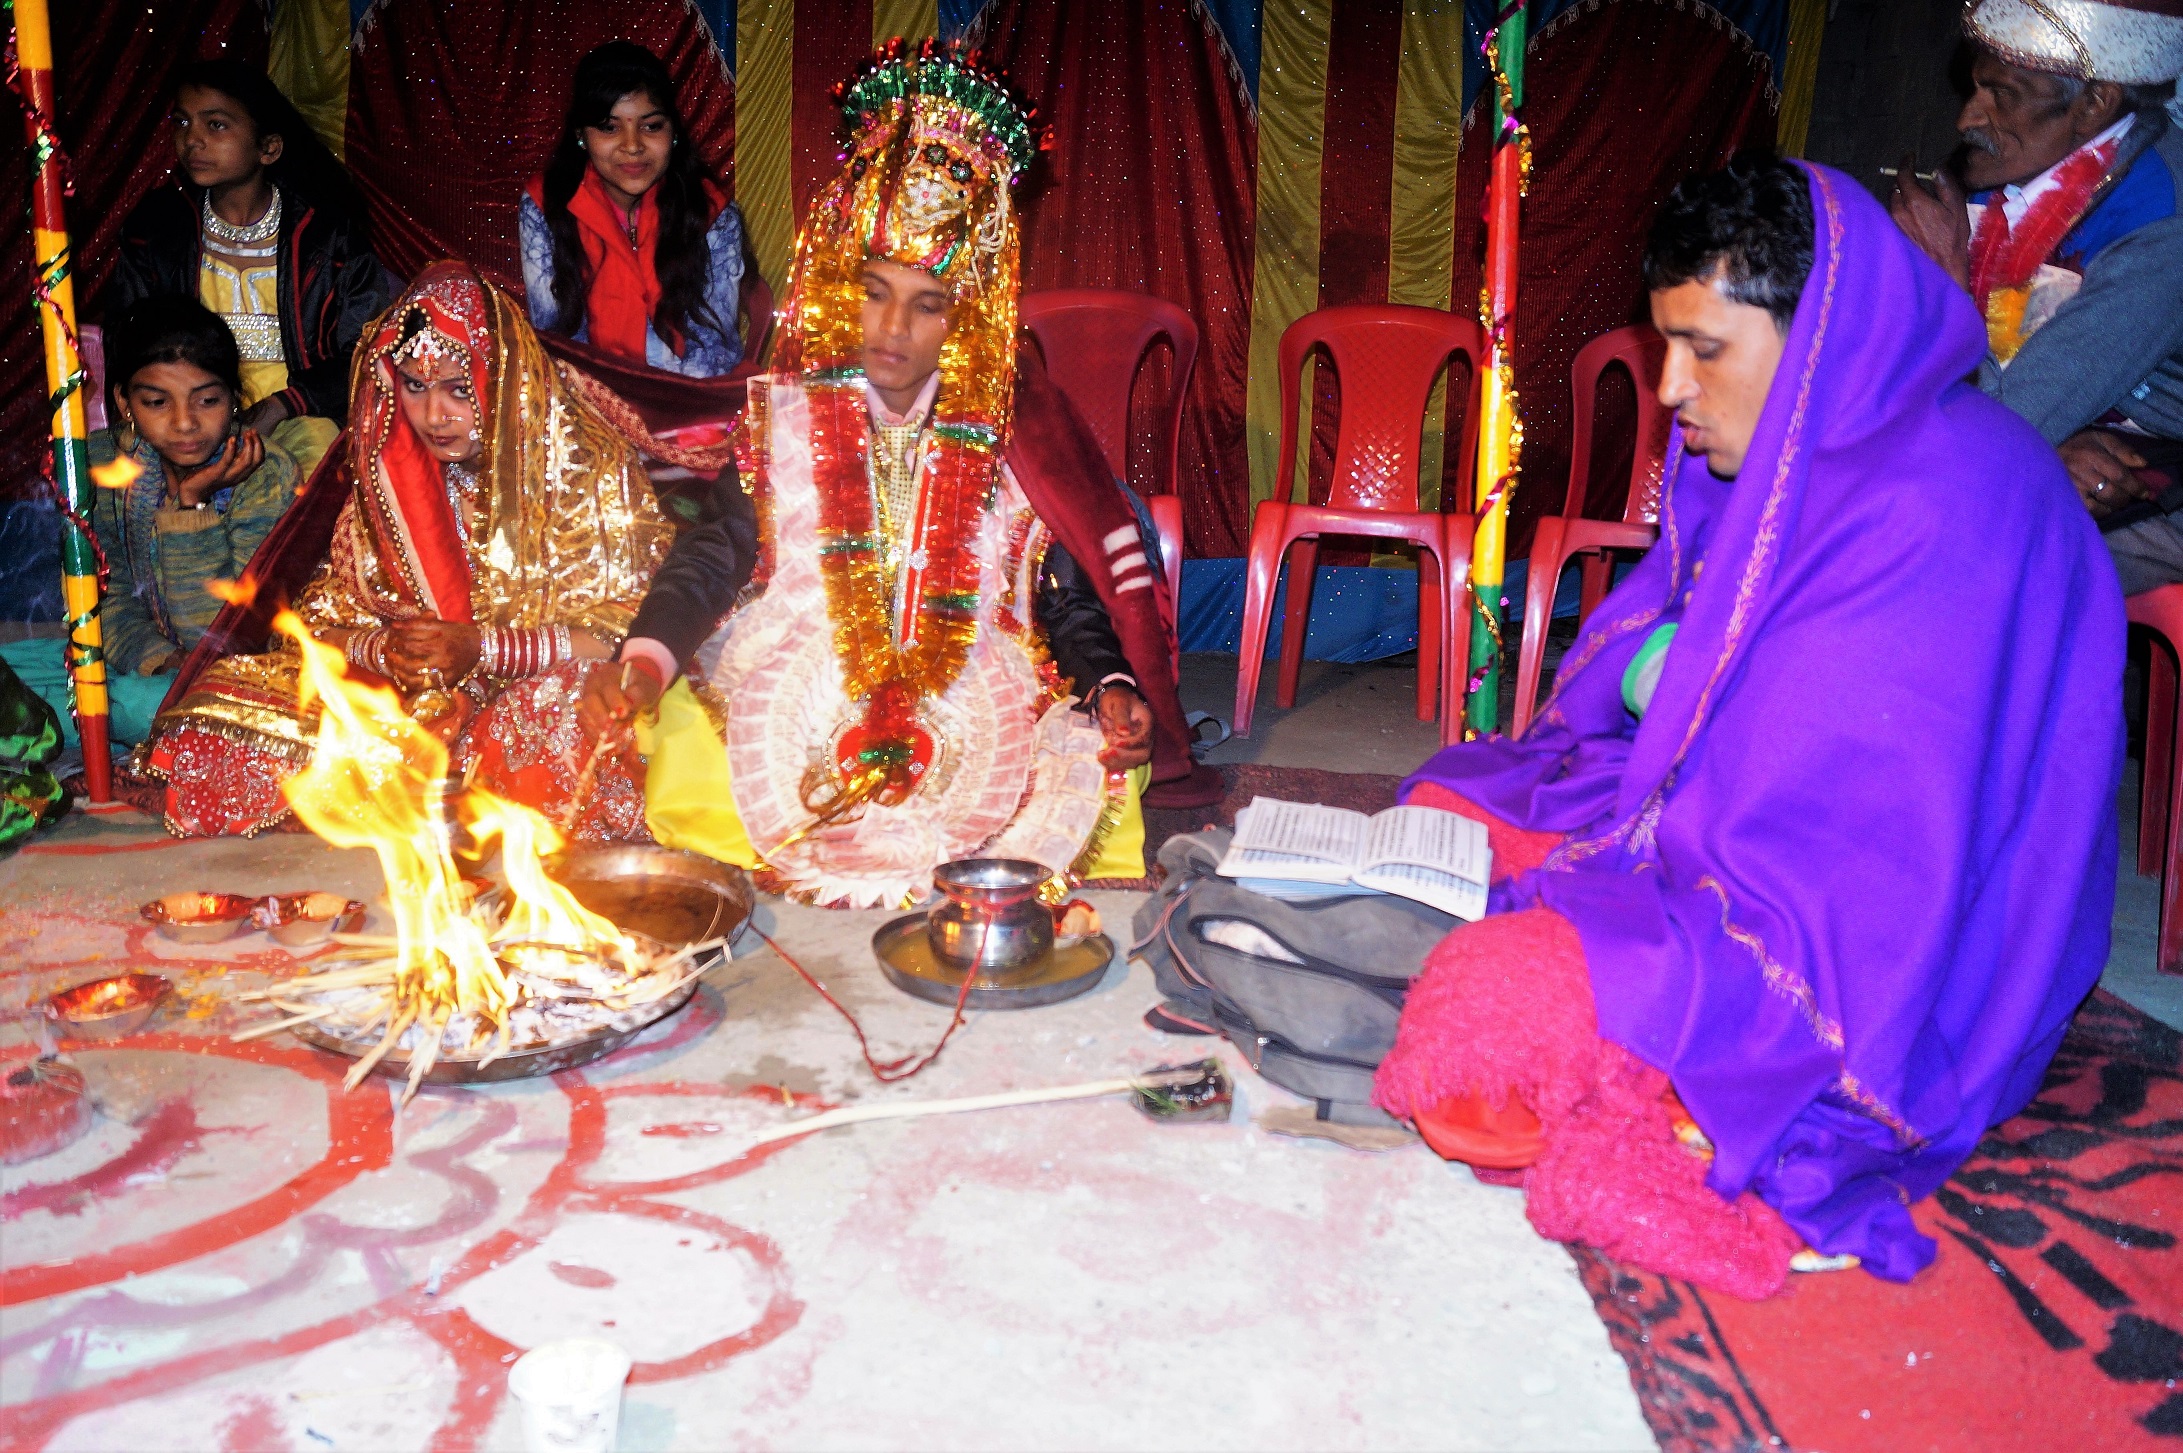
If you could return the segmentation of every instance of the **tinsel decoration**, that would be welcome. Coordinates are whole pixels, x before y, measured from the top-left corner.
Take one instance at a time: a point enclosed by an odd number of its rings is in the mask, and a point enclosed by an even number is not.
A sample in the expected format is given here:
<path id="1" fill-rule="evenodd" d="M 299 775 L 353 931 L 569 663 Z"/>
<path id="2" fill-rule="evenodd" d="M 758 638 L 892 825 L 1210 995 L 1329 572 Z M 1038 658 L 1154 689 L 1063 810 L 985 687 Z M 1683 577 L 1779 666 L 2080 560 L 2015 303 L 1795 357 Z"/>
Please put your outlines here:
<path id="1" fill-rule="evenodd" d="M 1021 166 L 1036 153 L 1030 112 L 971 56 L 927 43 L 912 54 L 896 43 L 884 50 L 839 95 L 852 131 L 843 172 L 814 200 L 799 241 L 789 294 L 782 366 L 800 373 L 809 401 L 823 587 L 846 696 L 864 706 L 848 773 L 838 761 L 806 783 L 805 803 L 819 823 L 842 819 L 867 800 L 897 801 L 911 793 L 934 748 L 920 723 L 923 703 L 946 692 L 960 675 L 976 638 L 981 605 L 977 532 L 996 499 L 1012 413 L 1020 238 L 1007 195 Z M 921 268 L 949 283 L 955 304 L 939 364 L 941 379 L 895 615 L 896 581 L 889 577 L 867 462 L 869 420 L 861 364 L 864 267 L 873 258 Z"/>

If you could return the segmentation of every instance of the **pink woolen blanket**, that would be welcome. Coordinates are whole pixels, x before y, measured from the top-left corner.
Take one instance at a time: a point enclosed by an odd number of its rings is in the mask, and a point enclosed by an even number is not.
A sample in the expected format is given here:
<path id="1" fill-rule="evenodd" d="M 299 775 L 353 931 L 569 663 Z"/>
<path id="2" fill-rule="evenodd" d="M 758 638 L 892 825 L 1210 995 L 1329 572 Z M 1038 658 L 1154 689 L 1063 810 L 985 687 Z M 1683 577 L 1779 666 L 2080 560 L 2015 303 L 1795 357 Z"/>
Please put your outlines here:
<path id="1" fill-rule="evenodd" d="M 1498 1109 L 1516 1094 L 1541 1120 L 1546 1145 L 1538 1162 L 1521 1175 L 1528 1217 L 1542 1236 L 1592 1245 L 1619 1261 L 1756 1301 L 1782 1289 L 1798 1240 L 1773 1210 L 1749 1192 L 1730 1204 L 1705 1185 L 1706 1162 L 1678 1142 L 1666 1103 L 1667 1076 L 1598 1034 L 1588 966 L 1573 925 L 1551 910 L 1535 908 L 1497 916 L 1452 932 L 1429 957 L 1406 1002 L 1395 1046 L 1377 1072 L 1375 1100 L 1402 1119 L 1461 1095 L 1482 1095 Z M 1488 824 L 1497 876 L 1517 876 L 1541 863 L 1555 838 L 1513 827 L 1443 788 L 1424 783 L 1407 800 L 1460 812 Z"/>

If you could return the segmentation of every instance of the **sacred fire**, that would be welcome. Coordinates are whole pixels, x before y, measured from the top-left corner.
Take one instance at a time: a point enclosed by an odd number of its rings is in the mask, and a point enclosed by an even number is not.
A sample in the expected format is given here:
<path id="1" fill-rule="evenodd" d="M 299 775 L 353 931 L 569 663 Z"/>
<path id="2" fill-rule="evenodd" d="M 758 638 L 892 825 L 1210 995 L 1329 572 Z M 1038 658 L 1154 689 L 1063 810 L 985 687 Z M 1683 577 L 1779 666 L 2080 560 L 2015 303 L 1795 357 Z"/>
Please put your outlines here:
<path id="1" fill-rule="evenodd" d="M 408 1056 L 407 1099 L 441 1060 L 474 1060 L 477 1070 L 514 1049 L 567 1042 L 626 1024 L 701 974 L 718 943 L 696 943 L 673 953 L 640 941 L 586 908 L 547 875 L 542 859 L 564 845 L 560 832 L 534 812 L 479 789 L 458 792 L 452 806 L 480 851 L 497 841 L 505 891 L 475 895 L 454 862 L 448 816 L 448 748 L 410 715 L 394 691 L 348 679 L 341 651 L 317 642 L 296 615 L 283 610 L 274 625 L 301 649 L 300 700 L 320 707 L 313 763 L 283 787 L 301 822 L 336 847 L 368 847 L 379 857 L 397 930 L 392 938 L 335 934 L 337 966 L 243 997 L 270 1002 L 289 1016 L 238 1035 L 251 1038 L 306 1024 L 361 1053 L 345 1082 L 352 1089 L 397 1048 Z"/>

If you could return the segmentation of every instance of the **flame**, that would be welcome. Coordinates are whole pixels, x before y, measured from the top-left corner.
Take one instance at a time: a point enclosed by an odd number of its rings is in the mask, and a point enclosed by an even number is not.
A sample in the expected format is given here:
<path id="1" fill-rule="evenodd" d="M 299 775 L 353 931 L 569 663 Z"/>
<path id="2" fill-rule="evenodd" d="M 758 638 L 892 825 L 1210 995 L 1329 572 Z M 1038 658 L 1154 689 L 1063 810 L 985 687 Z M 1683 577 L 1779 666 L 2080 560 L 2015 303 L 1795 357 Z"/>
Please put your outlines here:
<path id="1" fill-rule="evenodd" d="M 204 587 L 207 592 L 225 604 L 246 608 L 255 602 L 258 591 L 257 577 L 246 572 L 240 580 L 209 579 L 204 582 Z"/>
<path id="2" fill-rule="evenodd" d="M 139 478 L 143 471 L 133 458 L 127 455 L 118 455 L 107 464 L 91 466 L 90 473 L 96 486 L 106 489 L 126 490 Z"/>
<path id="3" fill-rule="evenodd" d="M 612 922 L 585 909 L 563 886 L 546 876 L 542 860 L 566 845 L 562 834 L 539 814 L 484 790 L 473 788 L 466 795 L 462 807 L 465 824 L 480 843 L 498 839 L 510 906 L 496 939 L 506 945 L 502 956 L 513 959 L 524 949 L 542 945 L 588 949 L 601 945 L 627 946 L 627 939 Z"/>
<path id="4" fill-rule="evenodd" d="M 470 911 L 471 897 L 450 852 L 448 751 L 436 736 L 413 720 L 394 691 L 347 680 L 342 652 L 316 640 L 293 611 L 282 610 L 273 624 L 302 650 L 298 698 L 305 711 L 319 702 L 319 722 L 313 762 L 282 788 L 301 822 L 333 846 L 370 848 L 379 858 L 396 924 L 396 951 L 387 1036 L 350 1077 L 357 1082 L 414 1022 L 424 1042 L 412 1059 L 413 1082 L 438 1051 L 439 1038 L 455 1015 L 470 1015 L 474 1046 L 497 1032 L 505 1043 L 508 1015 L 522 998 L 505 965 L 534 968 L 549 975 L 578 959 L 630 958 L 635 948 L 612 924 L 586 910 L 545 874 L 539 856 L 561 847 L 562 837 L 537 813 L 481 790 L 469 791 L 460 804 L 465 823 L 482 845 L 497 838 L 512 905 L 499 925 Z"/>

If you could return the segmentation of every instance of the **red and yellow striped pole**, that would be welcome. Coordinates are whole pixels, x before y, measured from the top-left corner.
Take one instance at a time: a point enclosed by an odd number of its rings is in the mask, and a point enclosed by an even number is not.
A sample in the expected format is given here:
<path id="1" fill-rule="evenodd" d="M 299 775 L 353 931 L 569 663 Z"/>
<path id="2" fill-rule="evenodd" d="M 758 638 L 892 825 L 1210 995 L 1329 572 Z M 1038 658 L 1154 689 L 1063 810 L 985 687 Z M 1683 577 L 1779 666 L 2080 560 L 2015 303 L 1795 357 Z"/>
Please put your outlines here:
<path id="1" fill-rule="evenodd" d="M 1512 336 L 1517 294 L 1518 236 L 1522 194 L 1527 180 L 1529 141 L 1518 115 L 1522 103 L 1526 21 L 1522 0 L 1505 0 L 1484 45 L 1493 95 L 1494 150 L 1488 191 L 1486 257 L 1481 320 L 1487 335 L 1487 361 L 1482 373 L 1476 480 L 1478 518 L 1471 561 L 1474 608 L 1470 645 L 1465 738 L 1489 734 L 1497 728 L 1502 641 L 1500 600 L 1505 574 L 1507 504 L 1520 466 L 1522 432 L 1514 386 Z"/>
<path id="2" fill-rule="evenodd" d="M 100 583 L 96 547 L 88 532 L 92 493 L 87 450 L 87 421 L 82 389 L 87 382 L 77 346 L 71 273 L 72 257 L 63 206 L 65 164 L 54 128 L 56 115 L 51 36 L 46 0 L 13 0 L 19 94 L 34 168 L 31 204 L 37 297 L 51 410 L 53 480 L 63 508 L 63 597 L 69 635 L 67 650 L 90 800 L 97 804 L 112 801 L 109 711 L 99 614 Z"/>

